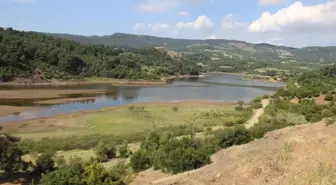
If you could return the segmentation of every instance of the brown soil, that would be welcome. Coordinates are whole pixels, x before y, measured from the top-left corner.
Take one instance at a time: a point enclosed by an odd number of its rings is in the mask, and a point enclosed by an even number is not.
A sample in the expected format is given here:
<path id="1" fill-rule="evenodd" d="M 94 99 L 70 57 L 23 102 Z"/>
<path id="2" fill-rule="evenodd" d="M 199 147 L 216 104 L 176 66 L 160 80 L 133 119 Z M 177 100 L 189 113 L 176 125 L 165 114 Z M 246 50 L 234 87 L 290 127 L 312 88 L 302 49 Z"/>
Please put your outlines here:
<path id="1" fill-rule="evenodd" d="M 331 185 L 336 184 L 336 160 L 335 156 L 336 150 L 336 125 L 332 125 L 327 127 L 323 121 L 318 123 L 287 128 L 268 133 L 264 138 L 257 140 L 245 145 L 235 146 L 219 151 L 211 157 L 212 163 L 200 169 L 166 177 L 160 177 L 166 175 L 156 171 L 153 176 L 157 179 L 152 178 L 153 171 L 147 171 L 140 173 L 131 184 L 132 185 L 209 185 L 257 185 L 261 184 L 266 185 L 321 185 Z"/>
<path id="2" fill-rule="evenodd" d="M 84 97 L 82 98 L 72 98 L 56 99 L 47 100 L 41 101 L 37 101 L 33 103 L 39 104 L 50 105 L 61 104 L 75 102 L 90 101 L 94 101 L 95 99 L 96 98 Z"/>
<path id="3" fill-rule="evenodd" d="M 0 105 L 0 117 L 6 116 L 11 114 L 18 113 L 26 111 L 30 111 L 37 110 L 40 108 L 34 107 L 26 107 L 10 106 L 6 106 Z"/>
<path id="4" fill-rule="evenodd" d="M 74 85 L 95 84 L 109 84 L 121 86 L 155 86 L 166 85 L 168 80 L 183 78 L 186 78 L 197 77 L 199 76 L 191 75 L 181 75 L 177 76 L 162 77 L 161 80 L 135 80 L 121 79 L 105 78 L 101 78 L 85 80 L 71 80 L 63 81 L 54 79 L 52 80 L 38 80 L 31 78 L 19 78 L 13 81 L 9 82 L 0 82 L 0 85 L 7 86 L 5 85 L 20 86 L 47 86 L 54 85 L 52 86 L 67 85 Z"/>
<path id="5" fill-rule="evenodd" d="M 290 102 L 294 104 L 299 104 L 299 99 L 296 97 L 290 100 Z"/>
<path id="6" fill-rule="evenodd" d="M 65 98 L 69 95 L 75 95 L 77 94 L 91 96 L 108 93 L 110 92 L 99 90 L 65 90 L 55 89 L 51 89 L 49 90 L 0 90 L 0 99 L 46 99 L 61 98 Z"/>
<path id="7" fill-rule="evenodd" d="M 321 105 L 325 105 L 329 103 L 329 101 L 325 101 L 324 98 L 325 100 L 326 95 L 320 95 L 320 96 L 315 98 L 315 100 L 316 104 Z"/>

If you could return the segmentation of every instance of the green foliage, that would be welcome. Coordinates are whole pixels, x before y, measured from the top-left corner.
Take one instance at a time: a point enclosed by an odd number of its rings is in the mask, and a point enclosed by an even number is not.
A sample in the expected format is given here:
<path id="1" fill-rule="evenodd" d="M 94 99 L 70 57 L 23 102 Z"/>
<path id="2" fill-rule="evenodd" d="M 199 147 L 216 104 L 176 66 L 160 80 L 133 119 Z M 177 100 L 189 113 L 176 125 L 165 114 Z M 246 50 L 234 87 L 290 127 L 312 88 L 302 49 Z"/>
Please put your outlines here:
<path id="1" fill-rule="evenodd" d="M 130 161 L 130 164 L 133 170 L 137 172 L 144 170 L 145 170 L 151 167 L 151 163 L 149 154 L 148 153 L 147 155 L 145 150 L 141 150 L 136 152 L 135 152 L 132 157 Z"/>
<path id="2" fill-rule="evenodd" d="M 188 74 L 198 74 L 201 69 L 201 66 L 196 66 L 195 62 L 181 57 L 177 58 L 171 57 L 166 51 L 152 48 L 139 49 L 117 48 L 114 46 L 92 45 L 82 45 L 73 41 L 59 38 L 36 32 L 26 32 L 9 29 L 0 29 L 1 40 L 0 41 L 0 81 L 9 81 L 19 77 L 27 77 L 38 76 L 42 79 L 73 79 L 87 77 L 102 77 L 124 79 L 149 79 L 154 80 L 164 76 Z"/>
<path id="3" fill-rule="evenodd" d="M 45 173 L 54 171 L 55 167 L 55 163 L 53 159 L 54 155 L 54 153 L 50 152 L 46 153 L 44 153 L 39 156 L 36 160 L 36 166 L 34 170 L 35 173 L 39 174 L 43 174 Z"/>
<path id="4" fill-rule="evenodd" d="M 158 168 L 165 172 L 177 173 L 189 170 L 196 169 L 210 162 L 210 155 L 213 151 L 209 150 L 202 145 L 201 141 L 193 138 L 188 137 L 184 137 L 181 139 L 169 139 L 165 144 L 160 146 L 159 150 L 155 152 L 155 158 L 153 162 L 154 167 Z"/>
<path id="5" fill-rule="evenodd" d="M 179 107 L 175 106 L 173 108 L 172 106 L 172 111 L 177 112 L 178 112 L 178 108 Z"/>
<path id="6" fill-rule="evenodd" d="M 124 169 L 118 166 L 115 168 L 110 170 L 106 170 L 103 166 L 96 161 L 92 161 L 85 163 L 78 161 L 72 161 L 68 166 L 64 166 L 52 172 L 46 174 L 42 176 L 40 183 L 42 185 L 124 185 L 123 177 L 126 173 Z"/>
<path id="7" fill-rule="evenodd" d="M 250 100 L 250 103 L 249 103 L 252 108 L 257 109 L 262 108 L 261 98 L 260 97 L 256 97 L 258 98 L 254 98 L 251 102 Z"/>
<path id="8" fill-rule="evenodd" d="M 124 158 L 128 158 L 131 154 L 131 152 L 128 148 L 127 143 L 123 143 L 118 149 L 119 157 Z"/>
<path id="9" fill-rule="evenodd" d="M 219 146 L 222 148 L 226 148 L 234 145 L 238 145 L 247 143 L 251 141 L 252 139 L 249 132 L 245 128 L 244 126 L 237 126 L 235 127 L 226 129 L 218 131 L 219 132 L 215 133 L 215 140 L 218 146 Z"/>
<path id="10" fill-rule="evenodd" d="M 97 157 L 100 162 L 106 162 L 110 159 L 114 158 L 116 156 L 116 152 L 115 143 L 111 142 L 106 142 L 103 141 L 99 142 L 95 149 L 95 152 Z"/>
<path id="11" fill-rule="evenodd" d="M 324 100 L 329 101 L 333 101 L 334 99 L 333 95 L 328 93 L 325 98 Z"/>
<path id="12" fill-rule="evenodd" d="M 16 172 L 24 170 L 28 167 L 28 164 L 21 160 L 21 157 L 24 153 L 18 146 L 19 139 L 5 134 L 0 133 L 0 170 L 10 173 Z M 0 129 L 1 131 L 1 126 Z"/>

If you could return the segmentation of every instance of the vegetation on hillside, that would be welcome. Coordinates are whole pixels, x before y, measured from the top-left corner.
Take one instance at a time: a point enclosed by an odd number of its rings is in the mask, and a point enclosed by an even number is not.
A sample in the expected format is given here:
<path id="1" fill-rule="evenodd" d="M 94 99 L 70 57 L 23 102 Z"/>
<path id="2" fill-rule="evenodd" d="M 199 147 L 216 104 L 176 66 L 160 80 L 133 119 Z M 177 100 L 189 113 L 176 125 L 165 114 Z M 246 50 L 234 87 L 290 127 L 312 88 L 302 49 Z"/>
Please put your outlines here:
<path id="1" fill-rule="evenodd" d="M 50 79 L 70 79 L 96 76 L 101 77 L 124 79 L 158 79 L 163 76 L 190 74 L 198 75 L 200 68 L 194 62 L 178 57 L 172 57 L 164 50 L 160 50 L 152 48 L 136 49 L 124 49 L 111 46 L 95 45 L 82 45 L 73 41 L 54 37 L 45 34 L 34 32 L 27 32 L 14 30 L 10 28 L 5 29 L 0 27 L 0 81 L 9 81 L 19 77 L 32 77 L 39 80 Z"/>
<path id="2" fill-rule="evenodd" d="M 287 61 L 289 62 L 293 60 L 300 62 L 314 62 L 312 63 L 321 62 L 336 62 L 336 47 L 313 47 L 297 48 L 267 44 L 263 43 L 259 44 L 253 44 L 242 41 L 219 39 L 200 40 L 182 39 L 175 39 L 141 35 L 136 35 L 121 33 L 116 33 L 112 35 L 100 36 L 89 36 L 89 37 L 77 35 L 65 34 L 50 34 L 59 37 L 74 40 L 77 42 L 85 44 L 98 44 L 110 46 L 117 45 L 135 48 L 156 47 L 165 47 L 170 50 L 179 51 L 186 53 L 200 53 L 204 54 L 208 53 L 221 55 L 226 57 L 228 59 L 232 58 L 259 61 L 268 62 L 272 62 L 276 61 L 280 63 L 282 61 Z"/>

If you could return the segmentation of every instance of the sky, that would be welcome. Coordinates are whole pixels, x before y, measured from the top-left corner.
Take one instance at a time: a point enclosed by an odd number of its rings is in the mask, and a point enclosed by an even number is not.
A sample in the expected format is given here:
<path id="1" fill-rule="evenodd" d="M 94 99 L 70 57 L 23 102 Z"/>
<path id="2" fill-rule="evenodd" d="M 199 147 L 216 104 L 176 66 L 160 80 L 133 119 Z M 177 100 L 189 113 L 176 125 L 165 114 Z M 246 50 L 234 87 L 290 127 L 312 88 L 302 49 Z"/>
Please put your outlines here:
<path id="1" fill-rule="evenodd" d="M 266 43 L 296 47 L 313 46 L 336 46 L 336 0 L 302 0 L 298 1 L 288 0 L 0 0 L 0 27 L 10 27 L 20 30 L 59 33 L 67 33 L 81 35 L 110 35 L 117 32 L 176 38 L 199 39 L 224 39 L 241 40 L 254 43 Z"/>

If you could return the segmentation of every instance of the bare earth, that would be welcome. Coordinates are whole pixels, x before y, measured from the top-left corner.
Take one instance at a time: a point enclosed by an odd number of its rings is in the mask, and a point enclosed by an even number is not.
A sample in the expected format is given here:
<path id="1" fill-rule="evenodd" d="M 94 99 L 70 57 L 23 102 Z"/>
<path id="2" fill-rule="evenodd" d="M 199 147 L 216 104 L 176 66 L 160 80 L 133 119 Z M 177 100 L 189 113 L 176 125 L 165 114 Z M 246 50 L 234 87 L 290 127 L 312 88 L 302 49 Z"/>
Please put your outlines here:
<path id="1" fill-rule="evenodd" d="M 49 90 L 0 90 L 0 99 L 46 99 L 59 98 L 63 97 L 67 95 L 75 94 L 90 95 L 95 95 L 104 94 L 108 92 L 101 90 L 67 90 L 55 89 L 51 89 Z"/>
<path id="2" fill-rule="evenodd" d="M 264 108 L 269 105 L 270 100 L 268 99 L 262 99 L 261 104 L 262 102 L 262 108 L 257 109 L 256 111 L 250 120 L 249 119 L 246 125 L 245 123 L 245 128 L 249 129 L 250 128 L 254 126 L 254 124 L 258 123 L 259 121 L 260 116 L 262 116 L 264 112 Z"/>
<path id="3" fill-rule="evenodd" d="M 37 110 L 40 108 L 34 107 L 29 107 L 13 106 L 8 106 L 0 105 L 0 117 L 6 116 L 11 114 L 18 113 L 26 111 L 30 111 Z"/>
<path id="4" fill-rule="evenodd" d="M 326 185 L 332 185 L 336 184 L 336 160 L 335 156 L 336 150 L 336 125 L 331 125 L 328 128 L 322 120 L 321 122 L 313 124 L 291 127 L 268 133 L 264 138 L 257 140 L 245 145 L 235 146 L 219 151 L 211 157 L 212 163 L 200 169 L 166 177 L 160 172 L 153 173 L 151 170 L 140 173 L 130 185 L 229 185 Z"/>
<path id="5" fill-rule="evenodd" d="M 39 104 L 50 105 L 61 104 L 74 102 L 87 101 L 94 101 L 95 99 L 96 98 L 88 97 L 85 97 L 81 98 L 72 98 L 56 99 L 47 100 L 41 101 L 37 101 L 33 103 Z"/>

